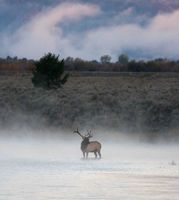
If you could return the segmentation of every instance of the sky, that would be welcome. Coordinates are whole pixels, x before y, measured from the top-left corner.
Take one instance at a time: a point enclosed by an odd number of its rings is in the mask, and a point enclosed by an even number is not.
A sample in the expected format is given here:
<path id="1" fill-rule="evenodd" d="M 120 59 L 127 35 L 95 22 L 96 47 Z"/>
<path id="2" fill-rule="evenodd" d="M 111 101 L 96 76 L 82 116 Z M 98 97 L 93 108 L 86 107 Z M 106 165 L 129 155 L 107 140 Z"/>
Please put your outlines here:
<path id="1" fill-rule="evenodd" d="M 64 58 L 70 56 L 75 58 L 77 57 L 88 60 L 99 60 L 102 55 L 109 54 L 115 61 L 121 53 L 128 54 L 130 58 L 139 59 L 145 59 L 166 58 L 179 60 L 179 0 L 100 0 L 69 0 L 65 1 L 59 0 L 8 0 L 0 0 L 0 57 L 17 56 L 20 58 L 38 59 L 46 53 L 51 52 L 59 55 Z"/>

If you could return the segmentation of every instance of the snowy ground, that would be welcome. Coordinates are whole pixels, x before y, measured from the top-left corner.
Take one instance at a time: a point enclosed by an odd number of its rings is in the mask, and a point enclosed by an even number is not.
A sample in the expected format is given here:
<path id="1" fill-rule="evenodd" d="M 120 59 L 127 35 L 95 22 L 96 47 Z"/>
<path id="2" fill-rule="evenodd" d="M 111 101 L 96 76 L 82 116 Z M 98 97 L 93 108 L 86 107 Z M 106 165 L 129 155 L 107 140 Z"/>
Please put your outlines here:
<path id="1" fill-rule="evenodd" d="M 79 148 L 80 140 L 68 141 L 68 137 L 62 141 L 54 138 L 32 139 L 13 139 L 15 138 L 7 139 L 1 138 L 0 143 L 0 200 L 46 200 L 79 199 L 124 200 L 148 200 L 152 199 L 159 200 L 179 200 L 179 145 L 175 144 L 158 144 L 136 143 L 121 143 L 104 141 L 102 151 L 102 160 L 97 160 L 92 159 L 93 155 L 90 155 L 90 159 L 86 160 L 81 159 L 82 155 Z"/>

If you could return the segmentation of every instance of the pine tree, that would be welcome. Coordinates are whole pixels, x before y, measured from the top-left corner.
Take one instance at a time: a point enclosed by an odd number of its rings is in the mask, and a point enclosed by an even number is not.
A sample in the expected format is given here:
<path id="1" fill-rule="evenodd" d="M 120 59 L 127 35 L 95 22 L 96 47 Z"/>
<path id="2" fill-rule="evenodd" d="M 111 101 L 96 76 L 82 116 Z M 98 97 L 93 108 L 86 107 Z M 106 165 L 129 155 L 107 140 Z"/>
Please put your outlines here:
<path id="1" fill-rule="evenodd" d="M 49 53 L 45 55 L 39 60 L 40 61 L 35 62 L 35 68 L 33 72 L 32 82 L 35 87 L 41 87 L 45 89 L 56 89 L 60 87 L 64 84 L 65 84 L 69 76 L 69 74 L 68 73 L 64 73 L 64 60 L 59 60 L 59 56 L 54 55 L 56 54 Z"/>

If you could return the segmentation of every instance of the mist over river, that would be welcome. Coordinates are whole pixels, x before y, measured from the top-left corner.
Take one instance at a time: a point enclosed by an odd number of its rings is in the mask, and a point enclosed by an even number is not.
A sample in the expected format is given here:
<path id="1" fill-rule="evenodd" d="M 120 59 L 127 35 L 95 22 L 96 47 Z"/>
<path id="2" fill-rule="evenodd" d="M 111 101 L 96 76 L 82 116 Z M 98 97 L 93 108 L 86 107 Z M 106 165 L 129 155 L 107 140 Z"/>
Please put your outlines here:
<path id="1" fill-rule="evenodd" d="M 177 200 L 179 197 L 179 146 L 175 143 L 169 143 L 157 142 L 153 144 L 128 138 L 114 138 L 101 137 L 97 134 L 94 139 L 102 142 L 102 160 L 95 160 L 93 154 L 90 154 L 88 160 L 83 160 L 80 148 L 80 139 L 75 135 L 60 137 L 56 135 L 50 136 L 40 137 L 29 136 L 25 137 L 1 137 L 0 142 L 0 200 L 29 200 L 36 199 L 40 200 L 79 199 L 117 200 L 121 199 L 140 200 L 148 200 L 152 199 L 159 200 Z"/>
<path id="2" fill-rule="evenodd" d="M 110 0 L 63 0 L 0 0 L 0 136 L 0 200 L 166 200 L 179 200 L 179 37 L 179 0 Z M 83 155 L 90 153 L 88 158 L 83 158 Z"/>

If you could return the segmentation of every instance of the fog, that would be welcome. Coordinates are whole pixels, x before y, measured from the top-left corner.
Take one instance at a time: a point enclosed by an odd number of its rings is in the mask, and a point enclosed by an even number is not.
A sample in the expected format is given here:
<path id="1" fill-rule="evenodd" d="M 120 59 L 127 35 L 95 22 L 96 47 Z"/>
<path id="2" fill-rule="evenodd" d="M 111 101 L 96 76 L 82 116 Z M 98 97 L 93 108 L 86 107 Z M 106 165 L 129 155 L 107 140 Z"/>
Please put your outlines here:
<path id="1" fill-rule="evenodd" d="M 168 142 L 160 140 L 151 143 L 143 139 L 138 135 L 133 136 L 122 133 L 118 133 L 111 131 L 96 130 L 92 139 L 100 141 L 102 145 L 102 159 L 94 159 L 94 154 L 89 154 L 89 159 L 82 159 L 82 153 L 80 149 L 81 138 L 72 132 L 42 130 L 36 131 L 26 129 L 22 130 L 16 130 L 16 133 L 11 134 L 12 130 L 6 131 L 1 131 L 0 142 L 0 178 L 0 199 L 46 199 L 121 199 L 177 199 L 179 194 L 178 188 L 179 178 L 179 146 L 177 142 Z"/>

